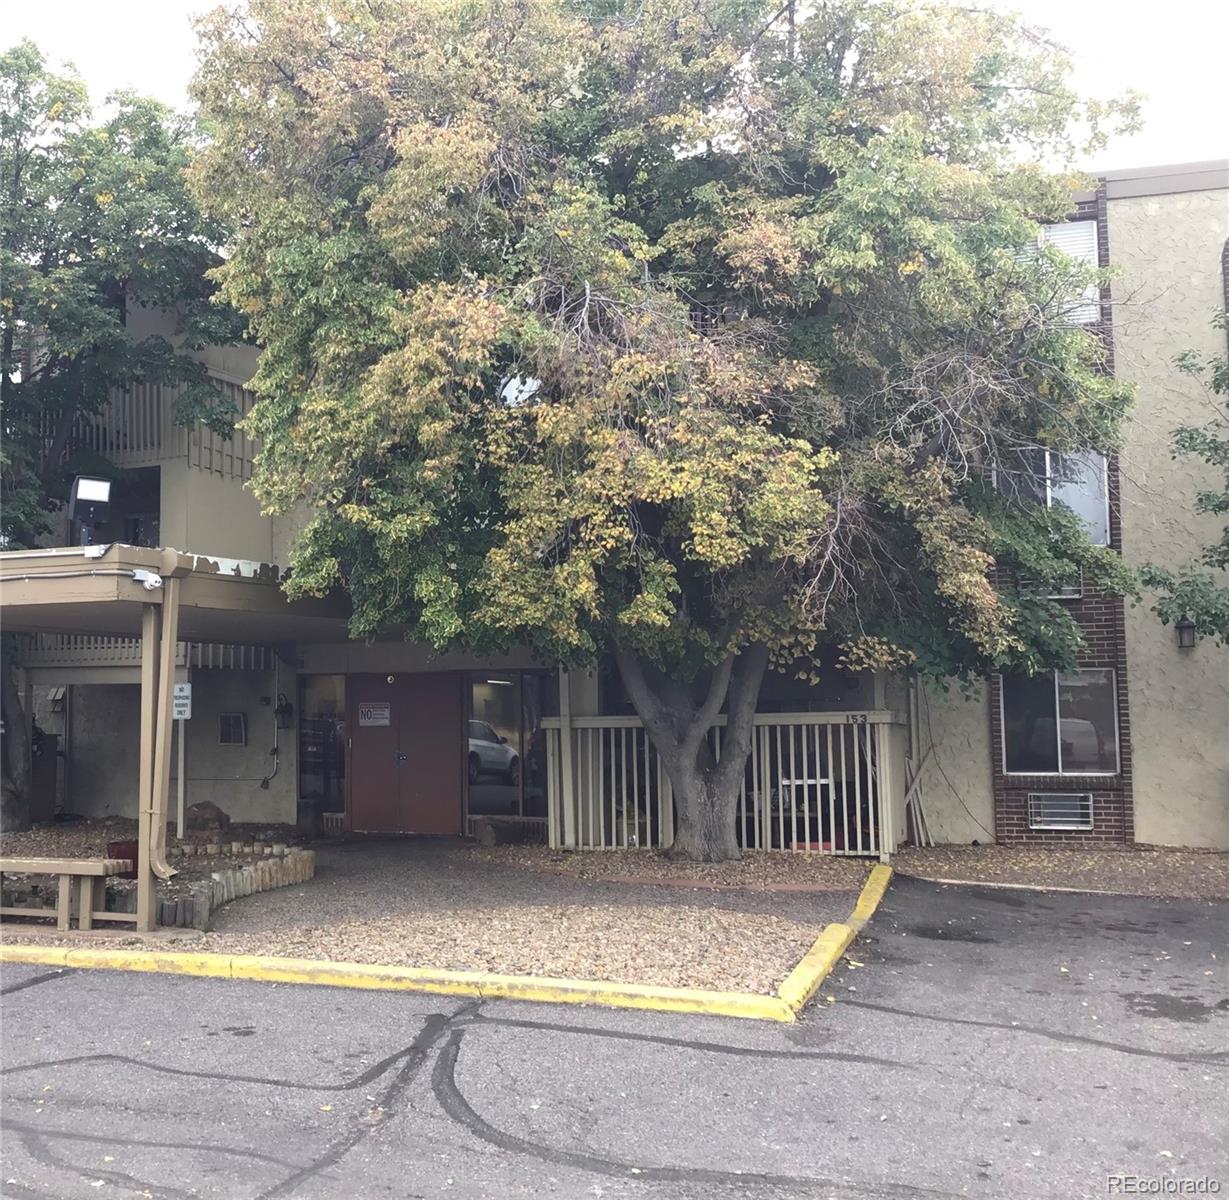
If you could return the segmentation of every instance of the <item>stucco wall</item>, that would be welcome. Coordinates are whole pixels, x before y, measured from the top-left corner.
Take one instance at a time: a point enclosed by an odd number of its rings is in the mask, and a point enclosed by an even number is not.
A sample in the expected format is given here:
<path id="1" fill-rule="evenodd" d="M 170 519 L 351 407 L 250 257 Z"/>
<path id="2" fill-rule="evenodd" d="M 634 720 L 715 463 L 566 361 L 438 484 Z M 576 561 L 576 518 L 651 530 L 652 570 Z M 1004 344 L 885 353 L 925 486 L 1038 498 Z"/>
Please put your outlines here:
<path id="1" fill-rule="evenodd" d="M 236 821 L 295 823 L 297 813 L 297 730 L 276 730 L 273 709 L 276 703 L 273 672 L 213 671 L 193 671 L 193 718 L 189 721 L 186 748 L 186 802 L 213 801 Z M 240 712 L 246 716 L 247 746 L 219 745 L 219 719 L 222 712 Z M 283 667 L 277 686 L 295 705 L 297 697 L 293 672 Z M 265 790 L 259 785 L 273 771 L 276 759 L 269 751 L 278 743 L 280 766 Z M 175 804 L 173 789 L 170 808 L 173 815 Z"/>
<path id="2" fill-rule="evenodd" d="M 268 562 L 273 560 L 273 526 L 271 520 L 261 514 L 259 503 L 239 480 L 210 473 L 190 466 L 181 459 L 162 464 L 160 487 L 161 520 L 160 543 L 187 552 Z"/>
<path id="3" fill-rule="evenodd" d="M 921 797 L 931 835 L 938 843 L 994 842 L 993 790 L 987 685 L 979 685 L 969 698 L 954 685 L 947 693 L 924 687 L 919 690 L 920 759 L 932 745 L 934 750 L 922 768 Z"/>
<path id="4" fill-rule="evenodd" d="M 118 816 L 136 818 L 138 811 L 138 767 L 140 690 L 137 684 L 73 686 L 71 698 L 71 736 L 66 752 L 69 785 L 65 803 L 67 811 L 84 816 Z"/>
<path id="5" fill-rule="evenodd" d="M 297 733 L 294 729 L 274 732 L 273 706 L 276 702 L 273 672 L 193 671 L 193 716 L 186 724 L 186 804 L 210 799 L 237 821 L 295 823 L 297 813 Z M 85 816 L 137 816 L 140 689 L 136 684 L 122 685 L 82 685 L 73 687 L 68 811 Z M 247 717 L 248 745 L 241 747 L 219 745 L 219 715 L 223 712 L 243 712 Z M 173 754 L 168 818 L 174 821 L 177 792 L 177 754 Z M 283 667 L 278 685 L 294 704 L 296 697 L 293 672 Z M 281 763 L 267 790 L 259 782 L 273 770 L 275 758 L 269 753 L 277 738 Z"/>
<path id="6" fill-rule="evenodd" d="M 181 548 L 192 552 L 267 562 L 274 561 L 272 520 L 262 515 L 257 498 L 238 481 L 196 469 L 186 468 L 186 544 Z"/>
<path id="7" fill-rule="evenodd" d="M 1188 458 L 1174 462 L 1170 453 L 1173 428 L 1184 423 L 1202 423 L 1213 415 L 1203 386 L 1174 368 L 1174 356 L 1189 348 L 1208 355 L 1225 352 L 1225 336 L 1209 326 L 1210 318 L 1225 302 L 1220 258 L 1229 232 L 1229 190 L 1111 200 L 1109 207 L 1110 254 L 1121 275 L 1113 283 L 1116 371 L 1137 386 L 1137 396 L 1121 459 L 1124 559 L 1134 567 L 1149 561 L 1174 568 L 1188 562 L 1220 533 L 1217 519 L 1196 517 L 1193 507 L 1196 491 L 1216 484 L 1215 473 Z M 1179 650 L 1174 635 L 1143 604 L 1126 610 L 1128 685 L 1133 744 L 1136 840 L 1147 843 L 1229 848 L 1229 651 L 1202 641 L 1194 650 Z"/>

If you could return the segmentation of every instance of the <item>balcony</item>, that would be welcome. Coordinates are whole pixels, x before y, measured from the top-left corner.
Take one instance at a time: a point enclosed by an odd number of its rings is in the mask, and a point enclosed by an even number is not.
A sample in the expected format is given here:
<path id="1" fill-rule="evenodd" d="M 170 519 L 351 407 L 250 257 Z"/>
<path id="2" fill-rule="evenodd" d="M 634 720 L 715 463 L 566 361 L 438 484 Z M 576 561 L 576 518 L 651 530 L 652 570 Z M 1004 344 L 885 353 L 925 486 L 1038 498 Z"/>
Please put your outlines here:
<path id="1" fill-rule="evenodd" d="M 107 406 L 97 414 L 80 416 L 70 439 L 74 447 L 93 451 L 124 470 L 155 465 L 182 459 L 197 469 L 245 481 L 251 478 L 256 442 L 239 429 L 229 438 L 221 437 L 198 422 L 185 426 L 174 421 L 174 407 L 179 391 L 178 387 L 139 383 L 114 391 Z M 213 376 L 210 381 L 232 406 L 237 420 L 248 414 L 256 399 L 250 389 Z"/>
<path id="2" fill-rule="evenodd" d="M 141 646 L 138 638 L 91 635 L 61 634 L 33 634 L 20 636 L 18 662 L 21 667 L 32 669 L 55 667 L 139 667 L 141 659 Z M 267 646 L 193 642 L 178 642 L 175 666 L 208 669 L 233 670 L 260 670 L 273 668 L 274 648 Z"/>

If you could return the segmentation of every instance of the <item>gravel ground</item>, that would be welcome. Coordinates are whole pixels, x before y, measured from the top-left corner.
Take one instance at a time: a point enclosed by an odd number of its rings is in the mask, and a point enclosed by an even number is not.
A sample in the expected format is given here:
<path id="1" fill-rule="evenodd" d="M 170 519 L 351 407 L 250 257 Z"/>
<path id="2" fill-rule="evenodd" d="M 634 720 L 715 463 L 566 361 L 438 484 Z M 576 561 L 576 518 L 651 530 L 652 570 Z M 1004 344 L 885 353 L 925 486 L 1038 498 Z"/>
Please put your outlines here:
<path id="1" fill-rule="evenodd" d="M 944 846 L 903 849 L 893 856 L 893 867 L 900 873 L 926 878 L 966 882 L 1011 883 L 1036 888 L 1059 887 L 1124 895 L 1206 899 L 1229 899 L 1229 853 L 1147 847 L 1041 848 L 991 845 L 987 846 Z"/>
<path id="2" fill-rule="evenodd" d="M 640 849 L 593 851 L 554 851 L 542 846 L 511 845 L 491 848 L 471 847 L 469 853 L 478 860 L 518 869 L 558 874 L 572 878 L 596 881 L 638 882 L 695 888 L 780 889 L 809 889 L 829 891 L 857 891 L 864 885 L 871 863 L 870 859 L 842 858 L 812 853 L 748 852 L 738 861 L 716 864 L 698 864 L 672 861 L 655 851 Z"/>
<path id="3" fill-rule="evenodd" d="M 366 839 L 317 845 L 317 874 L 312 882 L 241 899 L 219 910 L 212 932 L 166 931 L 147 941 L 119 931 L 84 936 L 109 944 L 325 959 L 771 993 L 809 948 L 825 925 L 848 917 L 867 867 L 843 890 L 792 892 L 699 885 L 693 889 L 580 878 L 523 866 L 454 840 Z M 68 938 L 7 925 L 6 939 L 80 946 L 80 934 Z"/>
<path id="4" fill-rule="evenodd" d="M 667 915 L 658 905 L 550 904 L 533 907 L 490 905 L 449 913 L 407 912 L 387 917 L 313 925 L 305 923 L 282 930 L 249 934 L 227 931 L 205 935 L 201 948 L 220 951 L 464 970 L 767 993 L 772 993 L 813 942 L 820 927 L 797 919 L 690 905 L 673 905 Z"/>

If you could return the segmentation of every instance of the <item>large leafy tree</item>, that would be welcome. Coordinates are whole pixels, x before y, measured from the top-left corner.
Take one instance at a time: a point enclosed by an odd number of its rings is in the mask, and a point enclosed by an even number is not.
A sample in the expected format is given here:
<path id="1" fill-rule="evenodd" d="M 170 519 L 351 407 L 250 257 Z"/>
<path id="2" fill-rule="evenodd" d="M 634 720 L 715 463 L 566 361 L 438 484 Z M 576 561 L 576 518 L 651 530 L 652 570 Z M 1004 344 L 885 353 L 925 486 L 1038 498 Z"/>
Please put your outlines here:
<path id="1" fill-rule="evenodd" d="M 1112 447 L 1127 395 L 1103 370 L 1103 345 L 1065 312 L 1090 276 L 1057 254 L 1031 252 L 1039 223 L 1067 215 L 1073 181 L 1030 164 L 1069 150 L 1073 125 L 1095 128 L 1112 110 L 1082 105 L 1067 87 L 1064 54 L 1015 20 L 965 8 L 872 0 L 785 7 L 748 0 L 537 0 L 515 5 L 389 0 L 256 0 L 207 19 L 196 91 L 214 138 L 194 169 L 198 197 L 239 232 L 218 275 L 264 347 L 250 429 L 263 440 L 256 490 L 276 512 L 306 502 L 312 517 L 296 547 L 291 587 L 302 594 L 346 587 L 358 637 L 398 624 L 434 647 L 523 644 L 570 664 L 610 654 L 674 784 L 678 854 L 701 859 L 735 856 L 734 808 L 765 670 L 812 673 L 836 655 L 850 668 L 912 667 L 935 676 L 1070 663 L 1080 635 L 1046 588 L 1081 569 L 1107 584 L 1121 578 L 1112 557 L 1090 548 L 1070 513 L 1037 509 L 1013 483 L 1030 447 Z M 729 721 L 717 763 L 705 735 L 723 709 Z"/>
<path id="2" fill-rule="evenodd" d="M 0 55 L 0 531 L 4 547 L 32 546 L 49 533 L 49 516 L 63 505 L 75 468 L 115 473 L 107 462 L 80 462 L 71 437 L 80 420 L 102 409 L 113 390 L 141 381 L 182 385 L 177 416 L 184 421 L 203 418 L 224 429 L 231 417 L 192 352 L 211 342 L 231 341 L 239 328 L 236 315 L 209 302 L 216 288 L 205 273 L 218 262 L 219 231 L 201 216 L 184 177 L 192 145 L 189 127 L 156 102 L 130 95 L 116 96 L 104 121 L 92 122 L 86 91 L 75 75 L 52 71 L 35 45 L 25 42 Z M 29 753 L 18 732 L 24 727 L 7 644 L 2 676 L 5 735 L 4 819 L 7 826 L 24 823 Z M 126 325 L 134 305 L 168 310 L 180 318 L 175 338 L 132 338 Z"/>
<path id="3" fill-rule="evenodd" d="M 1218 538 L 1202 549 L 1195 560 L 1176 570 L 1149 564 L 1142 572 L 1143 583 L 1159 592 L 1153 608 L 1166 624 L 1185 619 L 1194 622 L 1197 633 L 1229 646 L 1229 356 L 1203 356 L 1189 351 L 1177 360 L 1180 369 L 1205 383 L 1209 396 L 1209 420 L 1201 424 L 1180 427 L 1175 431 L 1173 442 L 1174 456 L 1202 460 L 1212 474 L 1222 477 L 1195 496 L 1195 512 L 1228 519 Z M 1229 314 L 1219 313 L 1214 326 L 1229 333 Z"/>

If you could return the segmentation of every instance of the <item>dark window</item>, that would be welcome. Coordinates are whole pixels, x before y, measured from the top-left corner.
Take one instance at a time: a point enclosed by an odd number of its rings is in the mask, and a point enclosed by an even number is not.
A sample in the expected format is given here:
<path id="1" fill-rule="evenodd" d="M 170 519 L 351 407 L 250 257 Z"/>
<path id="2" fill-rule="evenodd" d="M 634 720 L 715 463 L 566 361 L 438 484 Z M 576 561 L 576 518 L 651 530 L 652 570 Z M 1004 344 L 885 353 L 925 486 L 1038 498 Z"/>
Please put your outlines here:
<path id="1" fill-rule="evenodd" d="M 1002 676 L 1001 685 L 1005 771 L 1015 774 L 1115 774 L 1118 769 L 1115 674 L 1111 668 L 1089 668 L 1065 674 L 1034 676 Z"/>
<path id="2" fill-rule="evenodd" d="M 223 745 L 247 746 L 246 717 L 244 713 L 231 713 L 221 713 L 219 719 L 219 743 Z"/>
<path id="3" fill-rule="evenodd" d="M 1042 448 L 1032 448 L 1019 451 L 1016 465 L 1004 468 L 998 475 L 999 487 L 1004 493 L 1034 504 L 1050 507 L 1061 505 L 1069 509 L 1081 520 L 1093 545 L 1109 545 L 1109 521 L 1106 460 L 1103 454 L 1091 450 L 1063 453 Z"/>
<path id="4" fill-rule="evenodd" d="M 300 677 L 299 766 L 300 799 L 311 802 L 320 812 L 343 812 L 345 807 L 345 675 L 306 675 Z"/>

